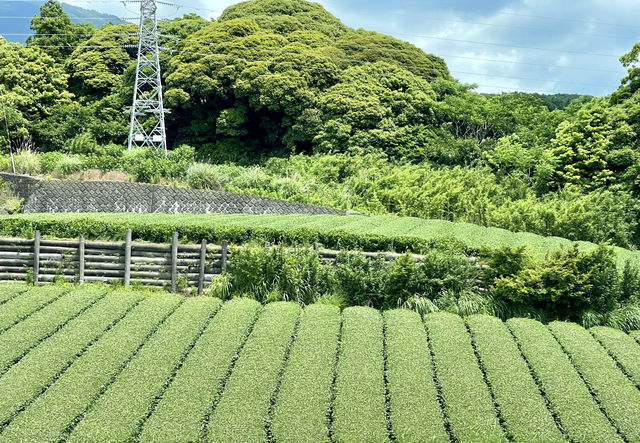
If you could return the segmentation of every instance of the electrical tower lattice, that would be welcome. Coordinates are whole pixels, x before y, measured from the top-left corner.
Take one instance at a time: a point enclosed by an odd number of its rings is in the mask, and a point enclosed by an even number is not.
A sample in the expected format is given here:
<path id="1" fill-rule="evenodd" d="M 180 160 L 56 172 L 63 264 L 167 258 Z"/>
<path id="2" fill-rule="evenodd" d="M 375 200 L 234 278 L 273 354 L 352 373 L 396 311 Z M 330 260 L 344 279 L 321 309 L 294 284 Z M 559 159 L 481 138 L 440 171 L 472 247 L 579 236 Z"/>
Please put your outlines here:
<path id="1" fill-rule="evenodd" d="M 157 31 L 157 9 L 156 0 L 132 0 L 136 3 L 140 2 L 140 22 L 136 74 L 130 125 L 130 130 L 128 142 L 128 148 L 148 146 L 167 155 L 167 148 L 163 100 Z"/>

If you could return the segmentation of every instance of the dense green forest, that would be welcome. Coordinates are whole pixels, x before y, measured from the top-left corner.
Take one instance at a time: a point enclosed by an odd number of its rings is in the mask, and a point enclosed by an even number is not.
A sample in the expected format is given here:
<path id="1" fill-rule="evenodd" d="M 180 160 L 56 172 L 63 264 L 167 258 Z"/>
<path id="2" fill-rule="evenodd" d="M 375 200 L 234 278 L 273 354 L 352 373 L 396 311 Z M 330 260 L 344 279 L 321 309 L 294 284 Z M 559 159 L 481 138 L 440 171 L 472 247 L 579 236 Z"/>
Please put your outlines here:
<path id="1" fill-rule="evenodd" d="M 376 214 L 394 214 L 468 222 L 634 248 L 640 245 L 639 206 L 640 69 L 636 68 L 640 43 L 620 59 L 630 73 L 608 97 L 544 96 L 522 93 L 484 95 L 452 78 L 443 59 L 387 35 L 346 26 L 319 5 L 302 0 L 255 0 L 230 6 L 217 20 L 209 21 L 192 14 L 160 22 L 162 58 L 171 152 L 166 160 L 149 152 L 125 150 L 128 123 L 125 111 L 131 100 L 136 47 L 136 25 L 106 25 L 98 29 L 88 24 L 73 24 L 55 1 L 45 3 L 31 25 L 36 35 L 22 45 L 0 41 L 0 86 L 18 171 L 63 177 L 89 169 L 125 172 L 130 179 L 259 194 Z M 10 146 L 2 130 L 0 141 L 6 153 Z M 8 155 L 2 167 L 9 168 Z"/>

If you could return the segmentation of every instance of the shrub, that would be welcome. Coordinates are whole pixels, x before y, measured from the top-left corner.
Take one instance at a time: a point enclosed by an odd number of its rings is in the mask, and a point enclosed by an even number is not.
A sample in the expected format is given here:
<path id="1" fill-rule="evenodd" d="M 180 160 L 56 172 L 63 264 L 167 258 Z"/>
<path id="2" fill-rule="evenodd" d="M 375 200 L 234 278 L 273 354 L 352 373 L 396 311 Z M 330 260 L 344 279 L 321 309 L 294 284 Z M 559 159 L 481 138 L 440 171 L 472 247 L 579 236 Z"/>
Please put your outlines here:
<path id="1" fill-rule="evenodd" d="M 41 167 L 41 172 L 44 174 L 49 174 L 53 172 L 56 165 L 60 160 L 60 159 L 65 157 L 65 154 L 57 151 L 48 152 L 39 154 L 39 158 Z"/>
<path id="2" fill-rule="evenodd" d="M 188 184 L 193 188 L 199 189 L 218 190 L 223 190 L 232 180 L 230 176 L 223 172 L 221 167 L 205 163 L 193 163 L 187 171 L 186 176 Z"/>
<path id="3" fill-rule="evenodd" d="M 79 155 L 95 155 L 99 156 L 105 154 L 105 149 L 98 144 L 96 140 L 90 132 L 83 132 L 65 143 L 64 148 L 68 153 Z"/>
<path id="4" fill-rule="evenodd" d="M 4 207 L 6 211 L 10 214 L 15 214 L 21 212 L 22 210 L 24 199 L 12 198 L 9 199 L 4 202 Z"/>
<path id="5" fill-rule="evenodd" d="M 529 263 L 511 267 L 514 272 L 510 274 L 497 274 L 492 286 L 493 294 L 498 298 L 544 310 L 553 316 L 565 319 L 578 320 L 581 312 L 588 309 L 604 313 L 615 308 L 620 297 L 620 277 L 615 263 L 613 249 L 602 246 L 592 251 L 582 253 L 575 245 L 567 251 L 555 251 L 543 261 L 531 260 Z M 509 256 L 514 251 L 498 251 L 497 257 Z M 494 262 L 501 260 L 493 258 Z"/>
<path id="6" fill-rule="evenodd" d="M 59 158 L 54 167 L 53 171 L 55 175 L 59 177 L 63 177 L 79 172 L 83 169 L 83 159 L 75 155 L 67 155 Z"/>
<path id="7" fill-rule="evenodd" d="M 319 295 L 326 292 L 326 285 L 328 266 L 323 266 L 316 252 L 309 250 L 297 250 L 289 253 L 282 247 L 264 248 L 250 247 L 235 250 L 229 266 L 230 278 L 230 285 L 236 292 L 245 293 L 262 302 L 281 300 L 297 301 L 303 304 L 313 303 Z"/>
<path id="8" fill-rule="evenodd" d="M 16 173 L 20 174 L 24 174 L 34 176 L 40 174 L 41 170 L 40 160 L 37 153 L 30 149 L 16 151 L 14 155 L 14 159 L 16 168 Z"/>

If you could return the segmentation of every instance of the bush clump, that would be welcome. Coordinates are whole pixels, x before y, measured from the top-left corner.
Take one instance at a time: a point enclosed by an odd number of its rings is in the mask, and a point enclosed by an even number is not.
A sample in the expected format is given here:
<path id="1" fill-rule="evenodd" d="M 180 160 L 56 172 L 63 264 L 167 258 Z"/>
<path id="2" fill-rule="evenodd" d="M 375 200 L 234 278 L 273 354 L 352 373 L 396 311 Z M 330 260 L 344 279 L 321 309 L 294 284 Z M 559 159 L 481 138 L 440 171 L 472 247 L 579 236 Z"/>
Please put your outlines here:
<path id="1" fill-rule="evenodd" d="M 627 264 L 623 272 L 618 271 L 612 249 L 603 246 L 588 252 L 581 252 L 575 246 L 567 250 L 554 252 L 542 260 L 532 258 L 524 248 L 485 249 L 482 254 L 489 268 L 476 266 L 463 254 L 450 249 L 432 249 L 419 259 L 408 253 L 388 262 L 382 254 L 373 258 L 355 253 L 340 253 L 333 264 L 322 261 L 317 251 L 309 249 L 288 250 L 280 246 L 264 247 L 237 248 L 229 265 L 228 273 L 214 281 L 210 294 L 226 299 L 232 294 L 243 294 L 264 303 L 281 300 L 297 301 L 302 304 L 327 303 L 341 306 L 370 306 L 377 309 L 410 308 L 422 314 L 439 311 L 448 311 L 464 316 L 482 313 L 506 319 L 512 317 L 532 317 L 543 321 L 564 320 L 579 322 L 586 326 L 607 325 L 626 330 L 640 327 L 640 307 L 638 301 L 640 282 L 638 270 Z"/>

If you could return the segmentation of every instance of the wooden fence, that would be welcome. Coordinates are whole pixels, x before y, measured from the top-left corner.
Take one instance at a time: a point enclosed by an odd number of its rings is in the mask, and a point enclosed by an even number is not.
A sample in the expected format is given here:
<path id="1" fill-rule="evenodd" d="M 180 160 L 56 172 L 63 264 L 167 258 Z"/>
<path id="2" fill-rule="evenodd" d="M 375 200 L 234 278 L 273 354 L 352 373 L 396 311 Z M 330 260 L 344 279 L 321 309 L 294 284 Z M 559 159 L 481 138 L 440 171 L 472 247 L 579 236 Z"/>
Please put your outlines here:
<path id="1" fill-rule="evenodd" d="M 227 268 L 231 255 L 227 241 L 222 240 L 221 245 L 209 245 L 204 239 L 200 245 L 178 243 L 178 233 L 173 233 L 172 244 L 139 243 L 131 241 L 131 230 L 127 229 L 125 242 L 85 241 L 84 237 L 77 240 L 44 240 L 37 230 L 33 239 L 15 238 L 0 238 L 0 282 L 27 280 L 28 276 L 36 283 L 49 283 L 59 279 L 74 282 L 121 282 L 128 286 L 133 282 L 170 289 L 174 292 L 185 284 L 187 288 L 197 288 L 198 294 L 217 275 L 222 274 Z M 319 249 L 315 243 L 313 247 L 324 262 L 334 262 L 341 251 Z M 369 259 L 382 256 L 386 261 L 394 260 L 402 254 L 358 252 Z M 424 256 L 413 255 L 418 261 Z"/>
<path id="2" fill-rule="evenodd" d="M 131 230 L 127 229 L 125 242 L 86 241 L 82 238 L 75 240 L 43 240 L 38 230 L 33 239 L 7 238 L 0 238 L 0 281 L 26 280 L 30 273 L 34 283 L 47 283 L 59 279 L 76 282 L 123 282 L 126 287 L 133 281 L 148 285 L 166 287 L 175 292 L 183 282 L 189 287 L 197 287 L 199 294 L 211 279 L 226 270 L 229 254 L 227 242 L 223 241 L 221 245 L 208 245 L 204 239 L 200 245 L 179 244 L 177 232 L 173 234 L 172 244 L 135 243 L 131 241 Z"/>

